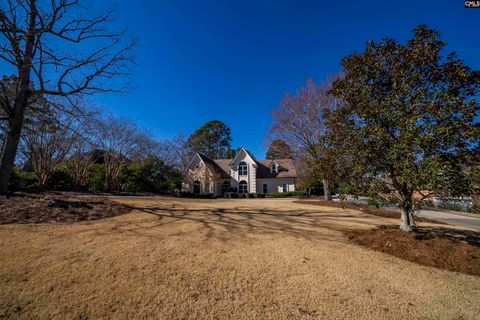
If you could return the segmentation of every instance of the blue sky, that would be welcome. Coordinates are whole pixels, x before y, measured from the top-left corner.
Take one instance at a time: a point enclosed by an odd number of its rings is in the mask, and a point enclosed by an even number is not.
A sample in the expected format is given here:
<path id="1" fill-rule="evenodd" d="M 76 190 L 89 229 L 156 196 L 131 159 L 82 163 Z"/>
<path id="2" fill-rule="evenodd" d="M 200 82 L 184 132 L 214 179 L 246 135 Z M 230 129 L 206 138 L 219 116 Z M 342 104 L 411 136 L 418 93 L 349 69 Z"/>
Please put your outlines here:
<path id="1" fill-rule="evenodd" d="M 462 0 L 416 1 L 223 1 L 207 1 L 109 0 L 117 9 L 118 25 L 126 27 L 139 41 L 135 53 L 138 65 L 130 80 L 131 92 L 125 95 L 97 96 L 95 102 L 116 114 L 129 117 L 152 132 L 157 138 L 169 138 L 179 132 L 188 134 L 207 121 L 215 119 L 223 121 L 232 129 L 233 147 L 244 146 L 261 159 L 265 154 L 264 136 L 270 125 L 270 112 L 285 92 L 294 91 L 310 76 L 319 81 L 339 70 L 341 58 L 355 51 L 362 51 L 368 39 L 379 40 L 386 35 L 401 41 L 408 39 L 414 26 L 425 23 L 441 32 L 450 50 L 455 50 L 471 67 L 480 68 L 480 9 L 465 9 Z"/>

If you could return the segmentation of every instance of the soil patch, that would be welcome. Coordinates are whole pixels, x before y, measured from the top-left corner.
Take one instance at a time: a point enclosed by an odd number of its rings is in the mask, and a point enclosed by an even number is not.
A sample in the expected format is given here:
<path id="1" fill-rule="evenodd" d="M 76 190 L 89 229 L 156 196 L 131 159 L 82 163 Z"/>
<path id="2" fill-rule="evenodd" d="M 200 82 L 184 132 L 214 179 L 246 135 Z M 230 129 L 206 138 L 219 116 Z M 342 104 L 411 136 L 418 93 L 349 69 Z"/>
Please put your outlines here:
<path id="1" fill-rule="evenodd" d="M 295 201 L 295 203 L 323 206 L 326 207 L 332 207 L 348 209 L 358 210 L 365 213 L 377 216 L 389 218 L 400 219 L 400 212 L 388 209 L 382 208 L 377 208 L 372 206 L 366 205 L 345 203 L 329 201 L 321 200 L 301 200 L 299 201 Z M 439 224 L 445 225 L 445 223 L 439 221 L 416 216 L 415 219 L 416 222 L 423 222 Z"/>
<path id="2" fill-rule="evenodd" d="M 479 276 L 480 276 L 480 233 L 464 230 L 458 230 L 443 228 L 419 228 L 416 232 L 408 233 L 401 230 L 397 227 L 389 226 L 381 226 L 375 229 L 346 231 L 345 233 L 350 240 L 358 244 L 365 246 L 374 250 L 379 251 L 410 261 L 423 265 L 435 267 L 441 269 Z"/>
<path id="3" fill-rule="evenodd" d="M 94 220 L 120 215 L 131 211 L 130 207 L 110 200 L 104 197 L 95 196 L 91 196 L 83 194 L 67 193 L 22 193 L 18 192 L 6 197 L 0 198 L 0 224 L 19 223 L 47 223 L 72 222 Z"/>

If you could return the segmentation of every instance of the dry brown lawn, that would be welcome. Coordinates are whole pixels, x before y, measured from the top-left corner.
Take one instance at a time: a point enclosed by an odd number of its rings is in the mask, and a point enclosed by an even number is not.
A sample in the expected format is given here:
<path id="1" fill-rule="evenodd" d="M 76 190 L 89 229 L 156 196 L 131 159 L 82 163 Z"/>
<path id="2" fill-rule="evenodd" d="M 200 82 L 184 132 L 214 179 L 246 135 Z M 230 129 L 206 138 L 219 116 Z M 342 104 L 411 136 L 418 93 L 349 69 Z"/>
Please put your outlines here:
<path id="1" fill-rule="evenodd" d="M 136 210 L 128 214 L 102 220 L 70 224 L 0 225 L 0 318 L 53 319 L 316 319 L 480 319 L 480 277 L 451 272 L 423 266 L 353 244 L 341 232 L 353 228 L 369 228 L 382 224 L 397 224 L 396 220 L 373 216 L 357 211 L 297 204 L 289 200 L 261 199 L 229 200 L 193 200 L 153 198 L 127 198 L 119 201 L 135 206 Z"/>

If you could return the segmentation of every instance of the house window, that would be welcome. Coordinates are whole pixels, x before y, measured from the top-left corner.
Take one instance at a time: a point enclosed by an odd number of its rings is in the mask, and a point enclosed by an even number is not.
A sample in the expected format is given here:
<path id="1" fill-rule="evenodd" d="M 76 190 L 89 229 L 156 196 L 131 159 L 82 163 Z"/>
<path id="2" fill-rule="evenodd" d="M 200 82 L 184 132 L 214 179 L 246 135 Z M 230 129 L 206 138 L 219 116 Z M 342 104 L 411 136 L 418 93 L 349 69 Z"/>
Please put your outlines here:
<path id="1" fill-rule="evenodd" d="M 271 169 L 271 173 L 277 173 L 278 171 L 278 169 L 276 163 L 272 163 L 270 169 Z"/>
<path id="2" fill-rule="evenodd" d="M 265 195 L 268 191 L 268 187 L 267 184 L 263 184 L 263 192 Z"/>
<path id="3" fill-rule="evenodd" d="M 239 187 L 239 193 L 248 193 L 248 185 L 246 181 L 242 180 L 241 182 L 240 180 Z"/>
<path id="4" fill-rule="evenodd" d="M 201 185 L 200 181 L 197 180 L 193 182 L 193 188 L 192 192 L 195 194 L 200 194 Z"/>
<path id="5" fill-rule="evenodd" d="M 284 192 L 288 192 L 288 184 L 286 183 L 284 183 L 282 187 L 282 191 Z"/>
<path id="6" fill-rule="evenodd" d="M 240 176 L 244 176 L 248 175 L 248 167 L 246 162 L 243 161 L 239 163 L 238 168 L 239 174 Z"/>

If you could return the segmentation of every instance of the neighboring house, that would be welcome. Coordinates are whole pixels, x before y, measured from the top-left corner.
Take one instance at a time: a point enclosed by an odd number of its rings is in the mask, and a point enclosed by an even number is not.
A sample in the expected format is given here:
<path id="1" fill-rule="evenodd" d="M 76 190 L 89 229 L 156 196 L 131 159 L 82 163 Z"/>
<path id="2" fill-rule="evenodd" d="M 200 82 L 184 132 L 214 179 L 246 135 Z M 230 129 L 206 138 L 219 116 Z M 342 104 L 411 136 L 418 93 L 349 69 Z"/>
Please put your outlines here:
<path id="1" fill-rule="evenodd" d="M 204 194 L 212 194 L 215 196 L 222 196 L 227 190 L 233 190 L 239 193 L 263 193 L 295 191 L 298 176 L 297 175 L 294 161 L 290 159 L 262 160 L 256 160 L 242 147 L 233 159 L 221 159 L 213 160 L 197 153 L 190 161 L 184 173 L 184 177 L 183 190 L 188 192 Z"/>

